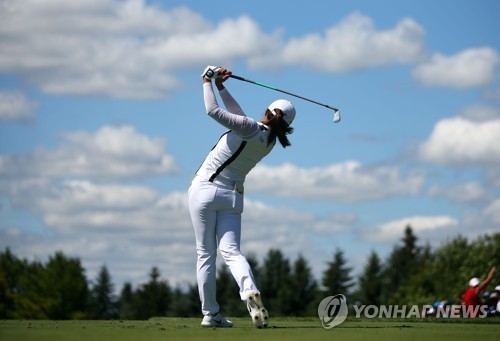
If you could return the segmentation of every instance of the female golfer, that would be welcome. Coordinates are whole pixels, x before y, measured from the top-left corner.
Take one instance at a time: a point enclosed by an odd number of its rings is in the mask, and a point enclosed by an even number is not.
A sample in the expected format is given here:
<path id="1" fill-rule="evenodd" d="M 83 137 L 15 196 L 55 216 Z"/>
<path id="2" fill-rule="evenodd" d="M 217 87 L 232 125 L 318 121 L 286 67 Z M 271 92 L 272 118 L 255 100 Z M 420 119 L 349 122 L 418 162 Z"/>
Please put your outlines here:
<path id="1" fill-rule="evenodd" d="M 232 74 L 227 69 L 208 66 L 203 73 L 203 93 L 206 110 L 209 116 L 229 130 L 221 136 L 217 143 L 209 153 L 196 173 L 189 189 L 189 208 L 196 239 L 197 261 L 197 280 L 201 304 L 201 310 L 204 316 L 201 325 L 205 327 L 232 327 L 232 323 L 221 316 L 216 298 L 216 262 L 217 246 L 239 287 L 241 300 L 245 301 L 254 325 L 259 328 L 268 326 L 268 313 L 264 307 L 249 264 L 240 251 L 241 221 L 245 177 L 254 166 L 273 149 L 277 138 L 283 148 L 291 145 L 287 135 L 293 132 L 291 125 L 296 113 L 294 106 L 287 100 L 277 100 L 267 108 L 260 122 L 246 116 L 241 108 L 223 84 Z M 213 89 L 211 79 L 215 79 L 215 84 L 226 109 L 219 107 Z"/>

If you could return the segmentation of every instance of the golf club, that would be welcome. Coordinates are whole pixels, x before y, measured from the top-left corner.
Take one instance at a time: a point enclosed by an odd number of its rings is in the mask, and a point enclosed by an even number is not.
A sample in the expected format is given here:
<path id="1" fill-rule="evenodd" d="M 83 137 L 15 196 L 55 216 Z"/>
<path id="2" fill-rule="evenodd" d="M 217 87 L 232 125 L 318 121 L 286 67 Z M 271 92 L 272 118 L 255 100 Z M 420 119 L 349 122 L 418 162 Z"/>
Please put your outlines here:
<path id="1" fill-rule="evenodd" d="M 268 85 L 241 77 L 236 75 L 231 75 L 230 77 L 238 80 L 261 86 L 266 88 L 284 93 L 288 95 L 292 96 L 311 102 L 325 107 L 334 111 L 333 122 L 337 123 L 341 120 L 340 113 L 339 109 L 304 97 L 299 95 L 294 94 Z"/>

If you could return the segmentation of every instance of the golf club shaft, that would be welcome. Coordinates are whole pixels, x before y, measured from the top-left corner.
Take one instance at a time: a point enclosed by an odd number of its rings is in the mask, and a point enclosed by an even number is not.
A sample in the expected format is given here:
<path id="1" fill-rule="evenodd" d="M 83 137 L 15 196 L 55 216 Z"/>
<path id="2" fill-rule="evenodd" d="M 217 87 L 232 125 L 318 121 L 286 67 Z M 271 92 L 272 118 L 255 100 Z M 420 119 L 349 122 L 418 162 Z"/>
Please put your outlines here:
<path id="1" fill-rule="evenodd" d="M 276 88 L 262 83 L 251 80 L 250 80 L 236 75 L 232 75 L 229 77 L 239 80 L 258 85 L 266 88 L 284 93 L 288 95 L 292 96 L 311 102 L 325 107 L 335 111 L 335 112 L 339 112 L 339 109 L 330 106 L 307 98 L 296 94 L 291 93 L 287 91 Z"/>

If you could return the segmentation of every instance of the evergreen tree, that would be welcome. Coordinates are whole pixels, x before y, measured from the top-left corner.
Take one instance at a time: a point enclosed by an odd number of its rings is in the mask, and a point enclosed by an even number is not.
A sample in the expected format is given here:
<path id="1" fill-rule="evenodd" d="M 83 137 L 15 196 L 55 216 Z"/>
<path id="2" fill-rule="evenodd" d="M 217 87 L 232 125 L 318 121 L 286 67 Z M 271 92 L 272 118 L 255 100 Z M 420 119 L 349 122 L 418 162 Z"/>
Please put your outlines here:
<path id="1" fill-rule="evenodd" d="M 428 245 L 422 249 L 422 250 L 419 256 L 419 262 L 418 266 L 413 273 L 409 274 L 408 280 L 401 284 L 393 294 L 391 298 L 391 303 L 397 304 L 416 305 L 430 304 L 436 301 L 436 278 L 433 276 L 432 271 L 433 256 Z"/>
<path id="2" fill-rule="evenodd" d="M 111 276 L 106 266 L 104 264 L 100 269 L 97 277 L 95 286 L 90 290 L 88 318 L 93 319 L 113 319 L 117 317 L 117 301 L 114 295 L 114 286 L 112 282 Z"/>
<path id="3" fill-rule="evenodd" d="M 318 303 L 316 299 L 318 295 L 318 286 L 306 259 L 300 254 L 293 264 L 289 287 L 291 295 L 289 299 L 293 308 L 292 315 L 297 316 L 304 316 L 314 314 L 316 313 Z"/>
<path id="4" fill-rule="evenodd" d="M 25 271 L 27 266 L 27 264 L 19 259 L 11 252 L 8 247 L 4 252 L 0 253 L 0 319 L 9 319 L 15 317 L 15 302 L 20 283 L 21 278 Z"/>
<path id="5" fill-rule="evenodd" d="M 500 233 L 482 236 L 470 241 L 460 236 L 442 245 L 433 251 L 430 246 L 420 247 L 411 227 L 407 226 L 402 239 L 393 249 L 382 269 L 378 255 L 372 251 L 360 276 L 357 297 L 365 304 L 431 304 L 436 300 L 447 300 L 460 304 L 460 297 L 471 277 L 484 278 L 493 264 L 500 264 Z M 0 256 L 0 319 L 69 319 L 84 318 L 86 302 L 88 318 L 113 318 L 113 286 L 108 269 L 104 265 L 97 276 L 95 284 L 89 292 L 84 272 L 79 260 L 66 257 L 62 252 L 58 252 L 45 263 L 19 259 L 7 248 Z M 261 269 L 252 255 L 247 257 L 266 305 L 272 316 L 287 315 L 314 315 L 320 298 L 339 293 L 348 294 L 353 283 L 350 274 L 351 270 L 348 266 L 342 250 L 337 249 L 332 260 L 322 275 L 323 293 L 319 291 L 306 260 L 300 255 L 291 266 L 280 250 L 270 249 L 266 256 Z M 149 282 L 142 285 L 135 291 L 130 283 L 125 283 L 120 293 L 118 316 L 123 319 L 146 319 L 153 316 L 200 316 L 200 306 L 197 285 L 190 285 L 185 293 L 177 287 L 173 292 L 166 280 L 162 282 L 158 268 L 152 267 Z M 223 310 L 234 316 L 238 314 L 247 315 L 244 304 L 240 301 L 238 286 L 225 266 L 219 270 L 217 282 L 218 298 Z M 491 285 L 500 284 L 500 272 L 498 272 Z M 382 281 L 382 299 L 380 299 L 380 281 Z M 311 302 L 308 308 L 306 302 Z"/>
<path id="6" fill-rule="evenodd" d="M 397 304 L 402 302 L 395 301 L 396 295 L 395 294 L 401 286 L 403 286 L 409 283 L 410 279 L 419 269 L 421 259 L 421 249 L 417 244 L 417 238 L 414 234 L 410 225 L 406 226 L 402 240 L 402 245 L 396 245 L 390 254 L 384 270 L 384 287 L 383 300 L 388 302 Z"/>
<path id="7" fill-rule="evenodd" d="M 178 317 L 191 317 L 200 316 L 200 303 L 197 285 L 189 285 L 186 292 L 183 292 L 178 286 L 173 290 L 172 297 L 172 302 L 169 309 L 168 315 Z"/>
<path id="8" fill-rule="evenodd" d="M 19 275 L 15 290 L 14 302 L 13 317 L 24 319 L 56 319 L 60 320 L 85 318 L 85 314 L 88 290 L 87 283 L 82 266 L 79 259 L 72 259 L 67 257 L 61 252 L 56 252 L 54 256 L 50 257 L 48 261 L 45 265 L 40 262 L 24 262 L 23 271 Z"/>
<path id="9" fill-rule="evenodd" d="M 40 272 L 40 277 L 36 278 L 40 283 L 38 294 L 48 302 L 45 306 L 47 310 L 48 319 L 66 320 L 64 319 L 80 319 L 85 317 L 88 291 L 87 281 L 84 272 L 85 272 L 78 258 L 68 258 L 61 252 L 56 252 L 54 256 L 50 258 L 43 269 L 35 265 L 35 272 Z"/>
<path id="10" fill-rule="evenodd" d="M 282 315 L 293 314 L 293 307 L 289 299 L 293 293 L 291 292 L 290 285 L 290 267 L 289 260 L 285 258 L 282 252 L 278 249 L 270 249 L 267 254 L 260 272 L 260 289 L 266 308 L 274 315 Z"/>
<path id="11" fill-rule="evenodd" d="M 166 316 L 172 296 L 171 289 L 167 281 L 160 281 L 160 273 L 157 267 L 153 267 L 150 274 L 150 279 L 148 283 L 144 284 L 136 291 L 134 299 L 134 314 L 137 319 L 147 319 L 156 316 Z"/>
<path id="12" fill-rule="evenodd" d="M 362 273 L 359 277 L 359 287 L 357 297 L 361 302 L 362 304 L 371 305 L 380 305 L 382 297 L 382 264 L 380 259 L 378 255 L 374 250 L 370 254 Z"/>
<path id="13" fill-rule="evenodd" d="M 134 298 L 135 294 L 131 282 L 126 282 L 122 288 L 119 298 L 118 303 L 118 314 L 121 319 L 125 319 L 127 320 L 135 318 L 134 305 Z"/>
<path id="14" fill-rule="evenodd" d="M 18 286 L 16 289 L 14 314 L 14 318 L 23 319 L 52 319 L 51 315 L 58 302 L 57 298 L 55 293 L 50 291 L 50 287 L 52 279 L 47 279 L 43 264 L 39 262 L 33 262 L 27 264 L 24 272 L 19 280 Z"/>
<path id="15" fill-rule="evenodd" d="M 347 296 L 350 294 L 350 289 L 354 284 L 353 279 L 351 275 L 352 268 L 347 266 L 347 262 L 344 256 L 344 252 L 339 248 L 337 248 L 333 256 L 333 260 L 327 263 L 327 269 L 323 272 L 322 282 L 324 289 L 324 294 L 329 295 L 343 294 Z"/>

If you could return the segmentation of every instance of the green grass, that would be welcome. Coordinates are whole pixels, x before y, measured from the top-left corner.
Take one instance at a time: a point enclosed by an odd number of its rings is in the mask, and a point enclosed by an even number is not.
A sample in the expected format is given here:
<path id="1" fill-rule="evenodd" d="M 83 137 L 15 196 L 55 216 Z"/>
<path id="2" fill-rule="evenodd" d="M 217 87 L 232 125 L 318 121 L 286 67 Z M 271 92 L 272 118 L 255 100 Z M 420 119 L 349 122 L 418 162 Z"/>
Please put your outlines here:
<path id="1" fill-rule="evenodd" d="M 220 329 L 200 327 L 201 318 L 154 318 L 147 321 L 48 321 L 6 320 L 0 321 L 0 340 L 78 341 L 104 340 L 109 341 L 121 341 L 132 340 L 136 341 L 175 340 L 236 340 L 240 341 L 253 340 L 266 341 L 303 340 L 308 341 L 333 339 L 342 341 L 367 340 L 371 341 L 380 340 L 388 341 L 395 340 L 451 340 L 455 341 L 468 340 L 498 340 L 500 333 L 500 319 L 468 320 L 444 320 L 437 322 L 426 320 L 406 320 L 392 321 L 349 319 L 344 323 L 329 330 L 323 329 L 318 318 L 276 318 L 272 320 L 272 326 L 266 329 L 256 329 L 252 326 L 249 318 L 233 318 L 235 327 Z"/>

